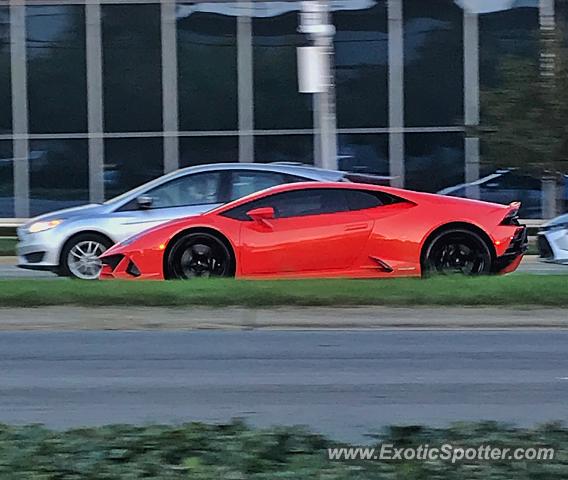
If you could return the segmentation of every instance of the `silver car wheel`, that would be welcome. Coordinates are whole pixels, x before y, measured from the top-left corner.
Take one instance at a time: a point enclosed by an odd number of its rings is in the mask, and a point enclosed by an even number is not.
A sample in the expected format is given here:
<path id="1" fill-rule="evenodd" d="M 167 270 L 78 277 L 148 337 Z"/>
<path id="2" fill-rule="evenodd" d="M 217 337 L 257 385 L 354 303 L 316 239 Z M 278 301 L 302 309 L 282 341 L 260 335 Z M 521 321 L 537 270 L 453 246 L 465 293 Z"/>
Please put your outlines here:
<path id="1" fill-rule="evenodd" d="M 76 278 L 87 280 L 93 280 L 98 278 L 102 265 L 99 257 L 107 248 L 102 244 L 94 240 L 86 240 L 78 243 L 71 248 L 67 257 L 67 261 L 69 270 Z"/>

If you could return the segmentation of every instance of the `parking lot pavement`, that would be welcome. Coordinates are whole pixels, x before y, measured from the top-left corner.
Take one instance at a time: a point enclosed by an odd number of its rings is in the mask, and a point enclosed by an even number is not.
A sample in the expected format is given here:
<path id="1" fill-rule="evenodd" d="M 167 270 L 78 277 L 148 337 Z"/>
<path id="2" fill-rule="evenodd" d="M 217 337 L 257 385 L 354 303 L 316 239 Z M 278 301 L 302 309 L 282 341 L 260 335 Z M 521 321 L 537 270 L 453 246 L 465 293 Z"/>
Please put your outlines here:
<path id="1" fill-rule="evenodd" d="M 0 257 L 0 279 L 26 278 L 57 279 L 57 276 L 50 272 L 40 272 L 20 269 L 16 267 L 16 257 Z M 519 273 L 527 273 L 539 275 L 547 275 L 568 274 L 568 265 L 561 265 L 545 263 L 540 261 L 537 256 L 526 256 L 518 270 Z"/>
<path id="2" fill-rule="evenodd" d="M 526 256 L 517 272 L 522 273 L 527 273 L 541 275 L 547 275 L 568 274 L 568 264 L 561 265 L 561 264 L 548 263 L 540 261 L 536 255 L 532 255 L 530 256 Z"/>
<path id="3" fill-rule="evenodd" d="M 52 278 L 54 279 L 58 277 L 50 272 L 34 271 L 21 269 L 16 266 L 16 259 L 13 257 L 0 257 L 0 279 L 37 278 L 47 279 Z"/>

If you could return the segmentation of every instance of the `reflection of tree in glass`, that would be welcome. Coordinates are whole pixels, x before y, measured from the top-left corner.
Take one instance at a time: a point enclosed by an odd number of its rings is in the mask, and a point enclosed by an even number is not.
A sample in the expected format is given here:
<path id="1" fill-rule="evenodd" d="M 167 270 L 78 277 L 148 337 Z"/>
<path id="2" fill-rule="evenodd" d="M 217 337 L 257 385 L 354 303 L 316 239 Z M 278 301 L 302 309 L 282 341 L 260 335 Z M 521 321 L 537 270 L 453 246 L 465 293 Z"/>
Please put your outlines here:
<path id="1" fill-rule="evenodd" d="M 0 6 L 0 134 L 10 132 L 12 127 L 11 122 L 11 107 L 10 84 L 10 37 L 9 10 L 9 6 Z"/>
<path id="2" fill-rule="evenodd" d="M 568 172 L 568 50 L 565 39 L 565 20 L 558 21 L 555 34 L 540 39 L 540 50 L 545 56 L 554 54 L 554 66 L 553 75 L 544 75 L 537 56 L 509 55 L 502 60 L 497 74 L 500 78 L 500 85 L 482 90 L 481 97 L 483 124 L 489 130 L 484 136 L 483 162 L 496 167 L 517 167 L 524 171 L 539 175 L 558 172 Z"/>

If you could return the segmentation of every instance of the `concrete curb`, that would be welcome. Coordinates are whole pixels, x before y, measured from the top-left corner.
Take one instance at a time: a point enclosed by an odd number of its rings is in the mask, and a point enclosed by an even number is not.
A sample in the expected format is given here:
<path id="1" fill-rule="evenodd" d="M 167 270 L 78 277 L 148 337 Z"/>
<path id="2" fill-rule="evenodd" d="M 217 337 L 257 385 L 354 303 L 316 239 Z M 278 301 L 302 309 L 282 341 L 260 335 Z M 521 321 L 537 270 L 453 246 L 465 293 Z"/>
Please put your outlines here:
<path id="1" fill-rule="evenodd" d="M 568 321 L 564 309 L 548 309 L 544 308 L 522 309 L 447 307 L 407 308 L 371 307 L 351 308 L 285 308 L 263 309 L 227 308 L 218 309 L 198 308 L 94 308 L 67 306 L 36 308 L 0 308 L 0 331 L 19 330 L 183 330 L 212 329 L 216 330 L 255 329 L 392 329 L 400 328 L 415 329 L 479 329 L 496 328 L 500 329 L 523 328 L 568 328 Z"/>

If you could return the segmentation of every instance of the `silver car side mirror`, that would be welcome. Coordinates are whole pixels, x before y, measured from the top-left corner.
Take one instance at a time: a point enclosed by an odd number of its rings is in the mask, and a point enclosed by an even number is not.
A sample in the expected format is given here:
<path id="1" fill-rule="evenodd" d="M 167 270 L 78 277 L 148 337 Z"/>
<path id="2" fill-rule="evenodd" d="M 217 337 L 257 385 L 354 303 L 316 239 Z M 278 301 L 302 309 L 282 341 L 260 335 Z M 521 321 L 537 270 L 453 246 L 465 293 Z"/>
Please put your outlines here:
<path id="1" fill-rule="evenodd" d="M 153 198 L 150 196 L 146 195 L 142 195 L 136 198 L 136 200 L 139 208 L 142 209 L 147 209 L 151 208 L 153 203 Z"/>

